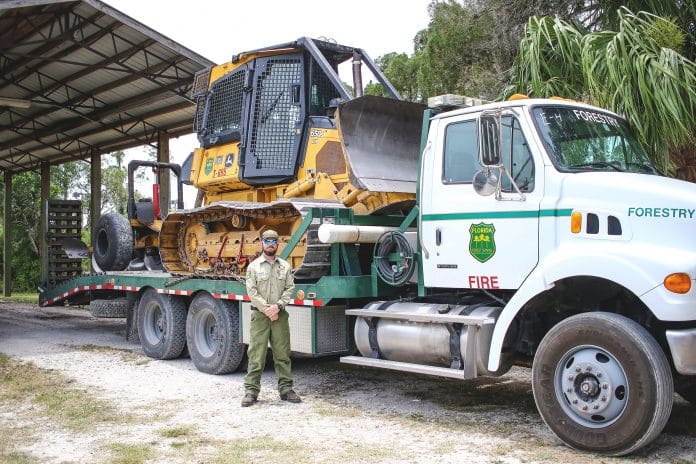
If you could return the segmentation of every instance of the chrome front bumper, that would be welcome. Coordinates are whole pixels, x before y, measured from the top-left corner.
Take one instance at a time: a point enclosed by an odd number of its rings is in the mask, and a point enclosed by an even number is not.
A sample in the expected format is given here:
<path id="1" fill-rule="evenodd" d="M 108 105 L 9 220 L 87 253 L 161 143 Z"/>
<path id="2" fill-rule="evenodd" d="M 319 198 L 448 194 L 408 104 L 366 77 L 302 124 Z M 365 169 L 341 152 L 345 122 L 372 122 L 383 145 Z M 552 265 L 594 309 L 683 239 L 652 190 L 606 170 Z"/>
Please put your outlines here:
<path id="1" fill-rule="evenodd" d="M 688 329 L 684 330 L 666 330 L 666 336 L 672 355 L 677 372 L 684 375 L 696 375 L 696 329 Z"/>

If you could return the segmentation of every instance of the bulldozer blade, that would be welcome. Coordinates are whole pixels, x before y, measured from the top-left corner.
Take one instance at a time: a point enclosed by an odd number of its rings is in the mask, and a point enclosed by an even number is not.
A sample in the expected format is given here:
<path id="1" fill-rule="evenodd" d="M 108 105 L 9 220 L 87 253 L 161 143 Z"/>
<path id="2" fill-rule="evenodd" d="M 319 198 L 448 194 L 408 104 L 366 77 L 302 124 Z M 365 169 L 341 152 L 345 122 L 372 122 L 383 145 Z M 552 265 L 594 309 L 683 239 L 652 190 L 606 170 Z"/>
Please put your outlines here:
<path id="1" fill-rule="evenodd" d="M 420 104 L 374 96 L 364 96 L 342 103 L 337 109 L 336 119 L 346 159 L 350 167 L 351 182 L 359 188 L 376 192 L 394 192 L 415 193 L 419 161 L 423 113 L 426 107 Z"/>
<path id="2" fill-rule="evenodd" d="M 82 241 L 78 239 L 74 238 L 63 238 L 60 242 L 61 247 L 67 256 L 71 259 L 84 259 L 89 258 L 89 253 L 87 245 Z"/>

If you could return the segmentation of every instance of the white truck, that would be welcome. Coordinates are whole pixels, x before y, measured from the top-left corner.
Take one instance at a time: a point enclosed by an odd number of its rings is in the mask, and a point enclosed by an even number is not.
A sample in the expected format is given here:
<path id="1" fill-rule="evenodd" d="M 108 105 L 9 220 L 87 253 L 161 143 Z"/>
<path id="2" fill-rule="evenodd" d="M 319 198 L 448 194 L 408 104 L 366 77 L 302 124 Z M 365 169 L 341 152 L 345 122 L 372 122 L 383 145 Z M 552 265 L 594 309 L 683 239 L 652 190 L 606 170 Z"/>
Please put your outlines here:
<path id="1" fill-rule="evenodd" d="M 418 181 L 419 299 L 370 304 L 364 309 L 346 311 L 360 318 L 355 327 L 356 344 L 362 355 L 342 358 L 344 362 L 462 378 L 503 373 L 511 363 L 531 363 L 535 402 L 545 422 L 568 446 L 610 455 L 627 454 L 649 443 L 663 430 L 671 411 L 674 388 L 687 400 L 696 402 L 696 289 L 696 185 L 662 176 L 653 167 L 624 119 L 604 110 L 572 101 L 521 98 L 513 101 L 481 105 L 445 112 L 431 118 L 422 154 Z"/>
<path id="2" fill-rule="evenodd" d="M 543 420 L 569 446 L 608 455 L 628 454 L 657 438 L 669 418 L 675 390 L 693 404 L 696 396 L 696 185 L 662 176 L 653 167 L 624 119 L 604 110 L 572 101 L 523 98 L 501 103 L 479 104 L 456 108 L 445 100 L 423 114 L 420 149 L 390 153 L 388 167 L 378 160 L 352 165 L 350 181 L 378 194 L 383 185 L 396 185 L 416 196 L 402 214 L 358 215 L 339 202 L 304 203 L 282 198 L 270 206 L 303 211 L 297 225 L 282 240 L 282 256 L 289 256 L 299 243 L 321 246 L 326 272 L 314 280 L 298 281 L 289 310 L 293 351 L 317 356 L 342 352 L 344 363 L 462 379 L 505 373 L 512 364 L 531 366 L 535 401 Z M 160 270 L 81 276 L 42 292 L 41 303 L 48 306 L 65 300 L 131 297 L 128 301 L 129 328 L 137 327 L 144 352 L 160 360 L 178 357 L 187 344 L 193 363 L 202 371 L 217 374 L 232 372 L 240 368 L 248 340 L 249 300 L 238 276 L 181 278 Z M 399 148 L 415 137 L 397 121 L 383 120 L 378 124 L 360 106 L 372 96 L 337 105 L 336 126 L 332 117 L 313 116 L 302 137 L 311 146 L 330 134 L 341 143 L 347 162 L 369 144 Z M 220 202 L 210 207 L 242 214 L 254 205 Z M 310 232 L 331 246 L 302 241 Z M 224 156 L 211 157 L 210 168 Z M 330 176 L 312 172 L 318 180 Z M 191 176 L 184 164 L 183 179 Z"/>

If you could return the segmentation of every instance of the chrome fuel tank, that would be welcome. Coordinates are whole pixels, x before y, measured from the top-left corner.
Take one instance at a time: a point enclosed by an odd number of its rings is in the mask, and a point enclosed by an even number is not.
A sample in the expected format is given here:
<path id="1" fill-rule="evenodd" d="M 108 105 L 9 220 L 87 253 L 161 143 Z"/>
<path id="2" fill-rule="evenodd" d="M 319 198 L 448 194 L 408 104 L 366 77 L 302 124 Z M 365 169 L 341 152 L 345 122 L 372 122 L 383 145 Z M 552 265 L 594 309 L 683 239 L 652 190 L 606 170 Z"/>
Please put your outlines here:
<path id="1" fill-rule="evenodd" d="M 426 323 L 389 319 L 377 319 L 376 324 L 376 340 L 383 359 L 410 363 L 449 367 L 452 359 L 450 348 L 450 333 L 445 324 L 435 323 Z M 497 318 L 501 311 L 500 307 L 474 305 L 468 306 L 460 306 L 441 304 L 398 302 L 390 305 L 383 311 L 406 314 L 440 314 L 473 316 Z M 489 348 L 494 324 L 480 326 L 462 326 L 459 337 L 462 360 L 466 359 L 467 336 L 470 330 L 478 330 L 478 341 L 476 349 L 478 375 L 491 375 L 487 368 Z M 363 356 L 369 357 L 372 351 L 369 339 L 369 327 L 364 318 L 359 317 L 356 321 L 354 332 L 356 346 Z M 378 310 L 385 302 L 375 302 L 366 306 L 365 309 Z"/>

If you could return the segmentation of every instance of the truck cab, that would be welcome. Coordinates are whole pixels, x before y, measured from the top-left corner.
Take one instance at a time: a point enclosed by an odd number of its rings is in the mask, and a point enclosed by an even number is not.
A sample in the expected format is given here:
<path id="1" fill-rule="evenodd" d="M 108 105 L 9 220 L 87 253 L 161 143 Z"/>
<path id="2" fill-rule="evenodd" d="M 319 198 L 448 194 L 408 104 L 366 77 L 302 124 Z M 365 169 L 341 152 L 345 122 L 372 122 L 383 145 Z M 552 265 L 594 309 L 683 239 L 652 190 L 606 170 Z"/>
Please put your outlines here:
<path id="1" fill-rule="evenodd" d="M 653 166 L 625 120 L 615 113 L 570 100 L 519 98 L 508 102 L 474 106 L 441 113 L 431 118 L 422 156 L 419 179 L 421 296 L 445 292 L 482 292 L 501 304 L 489 340 L 486 373 L 501 372 L 510 361 L 533 366 L 533 385 L 537 405 L 546 423 L 570 446 L 611 454 L 625 454 L 649 442 L 668 420 L 673 388 L 694 401 L 696 365 L 696 235 L 696 185 L 662 176 Z M 640 433 L 625 441 L 629 421 L 641 421 Z M 653 373 L 644 379 L 635 373 L 636 367 Z M 635 412 L 648 407 L 652 419 Z"/>

